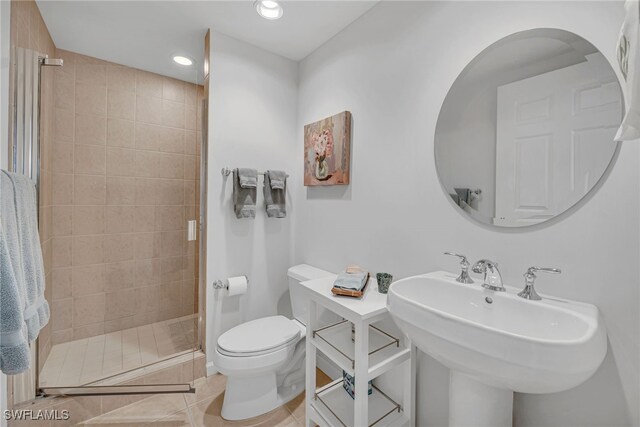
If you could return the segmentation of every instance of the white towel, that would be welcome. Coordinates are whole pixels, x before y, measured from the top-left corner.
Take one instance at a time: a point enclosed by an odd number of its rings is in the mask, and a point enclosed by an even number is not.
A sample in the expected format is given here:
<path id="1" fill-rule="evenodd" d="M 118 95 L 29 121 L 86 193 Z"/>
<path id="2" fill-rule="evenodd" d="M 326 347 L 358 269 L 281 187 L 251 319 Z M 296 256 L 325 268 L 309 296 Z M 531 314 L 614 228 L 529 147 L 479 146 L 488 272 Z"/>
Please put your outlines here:
<path id="1" fill-rule="evenodd" d="M 626 113 L 615 137 L 615 141 L 627 141 L 640 139 L 640 2 L 637 0 L 626 0 L 625 5 L 626 16 L 620 34 L 617 51 L 618 60 L 625 82 L 627 105 Z"/>
<path id="2" fill-rule="evenodd" d="M 37 202 L 35 185 L 28 177 L 3 171 L 0 174 L 0 312 L 1 319 L 0 332 L 0 368 L 4 373 L 11 374 L 19 373 L 29 368 L 29 356 L 28 343 L 36 339 L 40 331 L 48 322 L 50 313 L 48 304 L 44 297 L 45 283 L 44 268 L 37 222 Z"/>

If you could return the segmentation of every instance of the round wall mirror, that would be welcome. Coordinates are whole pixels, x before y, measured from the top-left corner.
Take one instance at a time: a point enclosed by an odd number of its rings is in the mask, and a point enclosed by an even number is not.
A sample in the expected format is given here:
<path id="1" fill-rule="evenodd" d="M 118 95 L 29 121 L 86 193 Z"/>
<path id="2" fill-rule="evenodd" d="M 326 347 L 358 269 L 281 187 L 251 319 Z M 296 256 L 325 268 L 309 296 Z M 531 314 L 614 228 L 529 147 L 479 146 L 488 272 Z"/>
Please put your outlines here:
<path id="1" fill-rule="evenodd" d="M 622 91 L 612 67 L 603 55 L 588 41 L 570 32 L 553 29 L 538 29 L 512 34 L 482 51 L 461 73 L 447 95 L 438 118 L 435 137 L 435 153 L 437 172 L 443 188 L 455 206 L 482 223 L 503 227 L 520 227 L 534 225 L 558 216 L 585 198 L 607 171 L 615 156 L 618 145 L 613 139 L 623 117 Z"/>

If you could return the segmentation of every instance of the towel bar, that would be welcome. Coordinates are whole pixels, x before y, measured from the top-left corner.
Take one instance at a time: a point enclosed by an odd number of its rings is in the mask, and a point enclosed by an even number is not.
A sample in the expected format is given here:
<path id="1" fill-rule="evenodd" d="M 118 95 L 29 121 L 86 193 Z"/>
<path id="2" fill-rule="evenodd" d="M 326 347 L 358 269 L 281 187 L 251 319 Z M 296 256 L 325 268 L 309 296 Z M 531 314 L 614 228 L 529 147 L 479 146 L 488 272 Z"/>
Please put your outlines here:
<path id="1" fill-rule="evenodd" d="M 226 177 L 227 176 L 229 176 L 233 171 L 234 170 L 227 167 L 225 167 L 221 169 L 221 174 Z M 263 175 L 267 172 L 258 172 L 257 171 L 258 175 Z M 289 177 L 289 173 L 285 176 L 288 178 Z"/>

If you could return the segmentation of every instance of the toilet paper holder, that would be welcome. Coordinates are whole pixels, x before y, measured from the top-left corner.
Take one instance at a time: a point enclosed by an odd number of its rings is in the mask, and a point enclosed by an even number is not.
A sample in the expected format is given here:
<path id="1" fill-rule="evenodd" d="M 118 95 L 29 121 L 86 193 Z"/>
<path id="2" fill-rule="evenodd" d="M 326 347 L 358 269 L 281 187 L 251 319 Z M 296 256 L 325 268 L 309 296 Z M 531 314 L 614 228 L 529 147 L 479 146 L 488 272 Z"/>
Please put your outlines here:
<path id="1" fill-rule="evenodd" d="M 223 281 L 219 279 L 213 282 L 213 288 L 216 289 L 228 289 L 229 286 L 228 279 L 226 279 Z M 249 281 L 248 276 L 244 275 L 243 275 L 245 278 L 248 285 Z"/>

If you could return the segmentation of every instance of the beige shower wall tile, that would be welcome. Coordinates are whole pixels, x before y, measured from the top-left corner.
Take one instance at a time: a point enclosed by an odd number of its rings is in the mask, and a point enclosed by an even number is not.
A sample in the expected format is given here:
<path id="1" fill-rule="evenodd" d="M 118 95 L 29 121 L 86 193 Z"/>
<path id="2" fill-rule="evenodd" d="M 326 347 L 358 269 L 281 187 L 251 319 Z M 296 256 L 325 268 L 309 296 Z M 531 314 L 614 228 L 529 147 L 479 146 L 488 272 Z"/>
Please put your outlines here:
<path id="1" fill-rule="evenodd" d="M 151 73 L 144 71 L 136 70 L 136 93 L 142 95 L 152 97 L 161 98 L 163 93 L 163 77 L 156 74 Z"/>
<path id="2" fill-rule="evenodd" d="M 136 102 L 135 93 L 133 92 L 110 89 L 109 88 L 107 102 L 107 117 L 112 118 L 130 120 L 134 120 L 135 116 L 135 108 Z"/>
<path id="3" fill-rule="evenodd" d="M 71 328 L 73 327 L 73 309 L 73 301 L 70 297 L 66 299 L 58 300 L 52 302 L 51 306 L 51 310 L 52 326 L 54 331 L 59 331 Z"/>
<path id="4" fill-rule="evenodd" d="M 60 205 L 71 204 L 73 203 L 74 189 L 74 184 L 73 175 L 69 174 L 60 174 L 54 173 L 53 177 L 52 200 L 54 205 Z"/>
<path id="5" fill-rule="evenodd" d="M 156 201 L 156 180 L 152 179 L 144 178 L 135 178 L 135 205 L 155 205 Z"/>
<path id="6" fill-rule="evenodd" d="M 52 274 L 52 294 L 53 300 L 68 298 L 72 296 L 72 270 L 71 266 L 66 268 L 54 268 Z"/>
<path id="7" fill-rule="evenodd" d="M 185 107 L 183 103 L 173 102 L 174 101 L 163 100 L 162 102 L 161 123 L 166 126 L 179 128 L 184 129 L 185 125 Z"/>
<path id="8" fill-rule="evenodd" d="M 131 316 L 135 313 L 136 308 L 135 301 L 135 289 L 124 289 L 113 292 L 108 292 L 106 295 L 106 301 L 105 320 L 111 320 Z"/>
<path id="9" fill-rule="evenodd" d="M 136 171 L 135 168 L 135 150 L 127 149 L 123 148 L 109 147 L 107 149 L 107 176 L 134 176 Z"/>
<path id="10" fill-rule="evenodd" d="M 65 329 L 67 330 L 57 331 L 53 331 L 52 336 L 52 340 L 53 344 L 58 344 L 66 342 L 73 340 L 73 329 Z"/>
<path id="11" fill-rule="evenodd" d="M 107 85 L 109 89 L 113 89 L 132 92 L 136 90 L 136 85 L 135 70 L 128 67 L 113 65 L 109 65 L 107 68 Z"/>
<path id="12" fill-rule="evenodd" d="M 197 111 L 196 107 L 186 106 L 185 109 L 185 129 L 193 131 L 195 131 L 198 129 L 197 124 Z"/>
<path id="13" fill-rule="evenodd" d="M 183 254 L 183 245 L 186 241 L 186 237 L 184 231 L 167 231 L 160 233 L 160 256 L 165 257 L 178 256 Z"/>
<path id="14" fill-rule="evenodd" d="M 161 278 L 160 283 L 162 284 L 175 282 L 183 280 L 183 260 L 181 256 L 176 257 L 161 258 Z"/>
<path id="15" fill-rule="evenodd" d="M 195 180 L 198 175 L 197 172 L 197 156 L 184 156 L 184 164 L 183 168 L 184 172 L 184 179 L 189 180 Z"/>
<path id="16" fill-rule="evenodd" d="M 113 235 L 105 235 L 104 240 L 104 245 L 105 249 L 104 256 L 104 261 L 109 263 L 114 262 L 130 260 L 134 259 L 134 234 L 115 234 Z"/>
<path id="17" fill-rule="evenodd" d="M 95 235 L 91 236 L 73 236 L 73 266 L 97 264 L 104 262 L 104 237 L 101 235 Z"/>
<path id="18" fill-rule="evenodd" d="M 135 260 L 135 286 L 138 287 L 157 284 L 160 284 L 161 266 L 161 260 L 157 258 L 153 259 Z"/>
<path id="19" fill-rule="evenodd" d="M 94 235 L 103 234 L 105 229 L 105 207 L 102 205 L 82 206 L 73 206 L 73 235 Z"/>
<path id="20" fill-rule="evenodd" d="M 124 177 L 107 177 L 106 181 L 107 185 L 106 197 L 108 205 L 132 205 L 136 203 L 136 179 Z"/>
<path id="21" fill-rule="evenodd" d="M 84 114 L 80 114 L 77 114 L 75 120 L 75 144 L 105 145 L 106 139 L 106 118 L 102 116 L 88 115 L 85 110 L 78 110 Z"/>
<path id="22" fill-rule="evenodd" d="M 56 108 L 54 115 L 54 130 L 57 141 L 73 142 L 74 138 L 74 120 L 75 116 L 73 110 L 71 110 Z"/>
<path id="23" fill-rule="evenodd" d="M 113 291 L 126 288 L 132 288 L 134 284 L 136 266 L 136 262 L 132 261 L 125 261 L 114 263 L 106 264 L 105 271 L 105 292 Z"/>
<path id="24" fill-rule="evenodd" d="M 72 234 L 72 206 L 63 205 L 59 206 L 53 206 L 53 236 L 67 236 Z"/>
<path id="25" fill-rule="evenodd" d="M 182 129 L 171 128 L 163 126 L 141 123 L 137 123 L 135 135 L 135 148 L 139 150 L 155 151 L 171 153 L 184 153 L 184 140 L 185 136 Z"/>
<path id="26" fill-rule="evenodd" d="M 155 231 L 162 231 L 181 230 L 185 229 L 184 212 L 184 208 L 181 204 L 180 206 L 157 206 L 155 212 Z"/>
<path id="27" fill-rule="evenodd" d="M 157 180 L 157 203 L 163 205 L 178 205 L 182 206 L 185 202 L 184 197 L 184 180 L 179 179 L 173 180 L 159 179 L 161 180 Z"/>
<path id="28" fill-rule="evenodd" d="M 115 119 L 108 119 L 107 126 L 107 145 L 117 147 L 130 148 L 134 148 L 135 145 L 134 140 L 134 122 L 125 120 Z"/>
<path id="29" fill-rule="evenodd" d="M 90 175 L 74 175 L 74 204 L 79 205 L 101 205 L 105 204 L 106 196 L 106 176 Z"/>
<path id="30" fill-rule="evenodd" d="M 89 295 L 73 298 L 73 313 L 74 327 L 78 327 L 104 321 L 105 313 L 105 295 L 103 292 L 98 294 Z"/>
<path id="31" fill-rule="evenodd" d="M 144 96 L 138 94 L 136 98 L 136 121 L 146 123 L 159 125 L 163 124 L 163 99 Z"/>
<path id="32" fill-rule="evenodd" d="M 157 175 L 162 178 L 177 179 L 182 179 L 184 175 L 184 169 L 183 158 L 188 156 L 179 155 L 175 154 L 160 154 L 157 159 L 159 163 L 158 164 Z"/>
<path id="33" fill-rule="evenodd" d="M 78 340 L 99 335 L 103 334 L 105 333 L 104 324 L 103 322 L 99 322 L 92 324 L 88 325 L 74 328 L 73 333 L 73 339 Z"/>
<path id="34" fill-rule="evenodd" d="M 160 237 L 159 233 L 136 233 L 134 239 L 134 254 L 136 260 L 144 259 L 148 259 L 156 257 L 160 254 Z"/>
<path id="35" fill-rule="evenodd" d="M 150 232 L 155 230 L 155 206 L 135 206 L 134 217 L 134 228 L 136 232 Z"/>
<path id="36" fill-rule="evenodd" d="M 72 288 L 73 298 L 93 294 L 104 292 L 105 270 L 105 264 L 95 264 L 97 265 L 79 266 L 73 267 L 72 274 Z"/>
<path id="37" fill-rule="evenodd" d="M 91 114 L 105 116 L 106 114 L 107 95 L 106 86 L 83 83 L 77 82 L 76 85 L 75 97 L 76 101 L 75 107 L 77 112 L 81 111 L 87 114 Z"/>
<path id="38" fill-rule="evenodd" d="M 182 81 L 170 78 L 164 77 L 163 80 L 163 93 L 162 95 L 164 99 L 181 103 L 184 103 L 185 99 L 185 85 Z"/>
<path id="39" fill-rule="evenodd" d="M 160 296 L 160 285 L 153 285 L 151 286 L 147 286 L 135 289 L 135 302 L 136 306 L 140 313 L 144 313 L 151 312 L 158 310 L 160 306 L 161 297 Z"/>
<path id="40" fill-rule="evenodd" d="M 196 205 L 196 181 L 192 180 L 183 180 L 184 202 L 185 205 Z"/>
<path id="41" fill-rule="evenodd" d="M 105 65 L 89 63 L 78 63 L 75 68 L 75 78 L 76 82 L 82 83 L 86 83 L 90 85 L 94 85 L 103 86 L 106 84 L 106 77 L 107 71 Z"/>
<path id="42" fill-rule="evenodd" d="M 129 206 L 124 205 L 120 206 L 106 206 L 106 232 L 111 234 L 118 233 L 128 233 L 134 231 L 134 206 Z"/>
<path id="43" fill-rule="evenodd" d="M 76 145 L 74 147 L 74 173 L 79 174 L 88 174 L 101 175 L 105 174 L 106 168 L 106 155 L 104 146 L 96 145 Z"/>
<path id="44" fill-rule="evenodd" d="M 197 92 L 197 86 L 194 84 L 186 83 L 185 86 L 185 105 L 188 106 L 193 106 L 193 107 L 197 106 L 198 99 Z"/>
<path id="45" fill-rule="evenodd" d="M 53 268 L 60 267 L 68 267 L 72 265 L 72 237 L 54 237 L 52 245 L 52 264 Z"/>
<path id="46" fill-rule="evenodd" d="M 196 146 L 197 142 L 197 137 L 198 133 L 194 131 L 186 130 L 184 138 L 185 138 L 184 150 L 184 154 L 195 155 L 197 154 L 197 150 Z"/>
<path id="47" fill-rule="evenodd" d="M 67 110 L 74 110 L 75 100 L 75 85 L 74 76 L 72 73 L 64 72 L 60 69 L 56 69 L 55 72 L 54 94 L 55 100 L 55 107 Z M 66 64 L 65 67 L 61 67 L 66 69 Z"/>
<path id="48" fill-rule="evenodd" d="M 53 144 L 53 151 L 52 164 L 53 172 L 62 173 L 73 173 L 73 161 L 74 151 L 73 153 L 74 145 L 71 143 L 58 142 Z"/>

